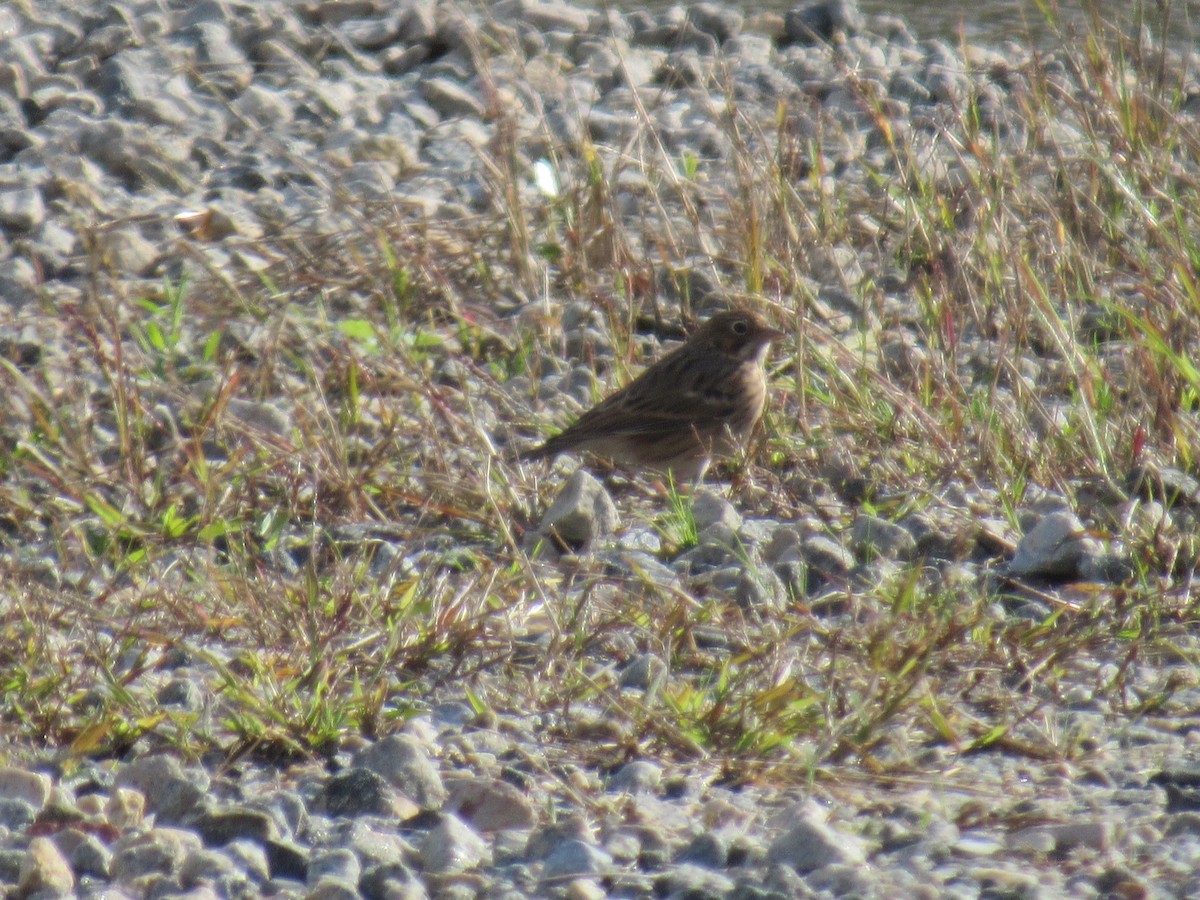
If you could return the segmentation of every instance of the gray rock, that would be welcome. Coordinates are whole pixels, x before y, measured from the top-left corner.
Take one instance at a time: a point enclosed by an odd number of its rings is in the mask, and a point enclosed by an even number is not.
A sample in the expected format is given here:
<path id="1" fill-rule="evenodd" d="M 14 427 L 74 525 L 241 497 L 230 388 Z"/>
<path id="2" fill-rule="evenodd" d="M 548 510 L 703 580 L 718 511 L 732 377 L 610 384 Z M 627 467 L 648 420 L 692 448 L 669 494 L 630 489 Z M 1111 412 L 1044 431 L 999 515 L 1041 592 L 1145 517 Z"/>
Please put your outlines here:
<path id="1" fill-rule="evenodd" d="M 147 811 L 156 814 L 160 823 L 169 824 L 181 822 L 204 798 L 209 786 L 209 779 L 202 770 L 189 770 L 185 772 L 179 760 L 165 755 L 141 757 L 125 765 L 117 775 L 116 785 L 120 787 L 131 787 L 146 797 Z"/>
<path id="2" fill-rule="evenodd" d="M 53 841 L 46 837 L 35 837 L 30 841 L 20 868 L 16 896 L 23 898 L 36 897 L 41 898 L 66 897 L 71 895 L 75 887 L 75 877 L 69 864 Z"/>
<path id="3" fill-rule="evenodd" d="M 176 707 L 181 711 L 190 712 L 196 712 L 203 708 L 205 701 L 204 693 L 194 679 L 188 678 L 174 678 L 156 692 L 155 698 L 160 705 Z"/>
<path id="4" fill-rule="evenodd" d="M 565 842 L 576 841 L 592 844 L 595 842 L 595 837 L 587 822 L 582 815 L 575 813 L 566 816 L 559 821 L 536 830 L 530 835 L 525 851 L 526 858 L 531 861 L 543 860 L 558 847 Z"/>
<path id="5" fill-rule="evenodd" d="M 851 552 L 832 539 L 822 534 L 806 536 L 798 543 L 788 547 L 786 541 L 773 541 L 763 553 L 773 553 L 777 560 L 772 568 L 783 585 L 786 593 L 794 597 L 805 597 L 817 591 L 826 584 L 839 585 L 846 583 L 853 568 L 854 562 Z"/>
<path id="6" fill-rule="evenodd" d="M 349 850 L 338 848 L 315 852 L 309 860 L 307 875 L 308 885 L 315 887 L 322 879 L 331 878 L 350 884 L 357 884 L 361 874 L 361 866 L 355 854 Z"/>
<path id="7" fill-rule="evenodd" d="M 620 523 L 615 505 L 601 483 L 581 468 L 572 474 L 542 518 L 536 535 L 553 542 L 559 548 L 577 551 L 592 547 L 599 540 L 613 533 Z"/>
<path id="8" fill-rule="evenodd" d="M 719 833 L 706 830 L 695 836 L 692 840 L 680 853 L 676 861 L 712 869 L 723 868 L 728 864 L 730 849 L 729 840 Z"/>
<path id="9" fill-rule="evenodd" d="M 216 850 L 199 849 L 189 853 L 180 866 L 179 875 L 180 882 L 183 887 L 189 889 L 208 882 L 214 882 L 238 874 L 238 870 L 233 860 L 225 854 Z"/>
<path id="10" fill-rule="evenodd" d="M 1085 563 L 1100 556 L 1102 551 L 1099 542 L 1087 534 L 1078 518 L 1072 513 L 1059 511 L 1045 516 L 1019 541 L 1015 554 L 1008 567 L 1009 574 L 1018 577 L 1051 580 L 1069 580 L 1077 577 Z"/>
<path id="11" fill-rule="evenodd" d="M 662 772 L 661 767 L 654 763 L 644 760 L 634 760 L 625 764 L 609 778 L 606 787 L 607 791 L 611 793 L 629 793 L 633 794 L 653 792 L 658 786 L 662 778 Z"/>
<path id="12" fill-rule="evenodd" d="M 744 554 L 739 554 L 735 542 L 707 540 L 681 554 L 673 561 L 672 566 L 676 571 L 689 574 L 694 577 L 720 569 L 741 569 Z M 720 526 L 713 526 L 710 531 L 717 532 Z"/>
<path id="13" fill-rule="evenodd" d="M 732 597 L 738 605 L 748 610 L 764 610 L 778 607 L 784 603 L 788 595 L 787 587 L 781 578 L 772 570 L 756 566 L 750 566 L 740 570 L 733 586 Z"/>
<path id="14" fill-rule="evenodd" d="M 718 493 L 708 488 L 699 488 L 691 498 L 691 510 L 698 532 L 703 535 L 713 526 L 718 524 L 726 527 L 731 532 L 736 532 L 743 525 L 743 518 L 732 503 Z"/>
<path id="15" fill-rule="evenodd" d="M 707 2 L 693 4 L 687 11 L 689 20 L 701 32 L 712 35 L 718 42 L 723 44 L 740 32 L 745 18 L 741 11 L 729 5 Z"/>
<path id="16" fill-rule="evenodd" d="M 400 863 L 415 855 L 415 849 L 403 837 L 392 830 L 392 823 L 385 820 L 371 819 L 359 819 L 351 822 L 341 829 L 337 841 L 342 847 L 351 850 L 361 863 L 364 870 L 370 865 Z"/>
<path id="17" fill-rule="evenodd" d="M 37 815 L 37 810 L 26 801 L 6 798 L 0 798 L 0 826 L 11 831 L 23 831 L 33 824 Z"/>
<path id="18" fill-rule="evenodd" d="M 861 863 L 833 863 L 817 869 L 808 875 L 806 882 L 814 891 L 823 892 L 828 896 L 837 897 L 851 897 L 868 895 L 878 888 L 878 876 Z"/>
<path id="19" fill-rule="evenodd" d="M 872 515 L 861 514 L 856 519 L 851 532 L 851 540 L 856 555 L 860 558 L 869 560 L 881 557 L 890 560 L 910 560 L 916 555 L 916 541 L 913 535 L 902 526 Z"/>
<path id="20" fill-rule="evenodd" d="M 226 807 L 205 813 L 194 820 L 191 825 L 208 846 L 221 847 L 238 840 L 250 840 L 260 843 L 278 839 L 280 835 L 276 822 L 268 812 L 255 808 L 244 806 Z"/>
<path id="21" fill-rule="evenodd" d="M 961 104 L 969 94 L 972 84 L 960 67 L 940 65 L 931 65 L 926 73 L 924 82 L 933 102 L 954 105 Z"/>
<path id="22" fill-rule="evenodd" d="M 656 895 L 671 900 L 701 900 L 701 898 L 722 898 L 734 896 L 735 882 L 728 877 L 705 867 L 685 863 L 674 867 L 667 873 L 656 879 L 654 883 Z"/>
<path id="23" fill-rule="evenodd" d="M 446 810 L 459 816 L 473 828 L 481 832 L 491 832 L 512 829 L 530 829 L 536 822 L 536 813 L 528 798 L 514 785 L 498 779 L 478 778 L 456 778 L 449 782 Z"/>
<path id="24" fill-rule="evenodd" d="M 794 809 L 787 820 L 790 824 L 785 832 L 775 839 L 768 849 L 768 862 L 785 864 L 802 875 L 829 865 L 863 865 L 866 860 L 866 848 L 861 839 L 854 835 L 834 829 L 825 820 L 824 814 L 813 804 L 804 804 Z"/>
<path id="25" fill-rule="evenodd" d="M 333 817 L 352 817 L 368 815 L 392 816 L 397 814 L 396 798 L 387 781 L 375 772 L 363 767 L 353 767 L 330 779 L 317 797 L 317 807 Z"/>
<path id="26" fill-rule="evenodd" d="M 420 807 L 429 810 L 439 810 L 446 801 L 447 792 L 437 769 L 420 743 L 407 735 L 392 735 L 381 739 L 357 752 L 354 757 L 353 764 L 376 773 Z"/>
<path id="27" fill-rule="evenodd" d="M 437 704 L 432 710 L 432 722 L 442 731 L 459 731 L 476 720 L 476 712 L 471 706 L 463 702 L 455 701 Z"/>
<path id="28" fill-rule="evenodd" d="M 7 187 L 0 189 L 0 228 L 18 232 L 31 232 L 40 226 L 45 219 L 46 212 L 41 192 L 33 187 Z"/>
<path id="29" fill-rule="evenodd" d="M 45 775 L 16 767 L 0 767 L 0 799 L 22 801 L 36 812 L 42 810 L 48 801 L 52 785 L 51 779 Z"/>
<path id="30" fill-rule="evenodd" d="M 359 882 L 359 889 L 366 900 L 427 900 L 428 895 L 423 884 L 409 867 L 401 863 L 388 863 L 373 866 L 366 870 Z"/>
<path id="31" fill-rule="evenodd" d="M 197 178 L 197 172 L 187 158 L 190 148 L 190 142 L 178 136 L 167 137 L 144 129 L 134 129 L 130 124 L 114 119 L 106 119 L 96 122 L 85 122 L 74 131 L 73 138 L 85 156 L 133 190 L 159 188 L 183 195 Z"/>
<path id="32" fill-rule="evenodd" d="M 642 653 L 632 659 L 622 670 L 618 678 L 618 684 L 623 688 L 639 689 L 645 691 L 655 690 L 665 681 L 668 671 L 667 666 L 659 656 L 651 653 Z"/>
<path id="33" fill-rule="evenodd" d="M 205 85 L 210 85 L 229 97 L 236 96 L 250 84 L 254 74 L 254 68 L 241 49 L 233 41 L 229 27 L 224 22 L 199 22 L 179 32 L 180 39 L 190 43 L 194 49 L 196 65 Z"/>
<path id="34" fill-rule="evenodd" d="M 110 870 L 113 881 L 128 882 L 153 874 L 174 874 L 179 870 L 183 861 L 190 853 L 201 849 L 201 838 L 194 833 L 172 828 L 157 828 L 144 833 L 132 833 L 114 844 Z"/>
<path id="35" fill-rule="evenodd" d="M 52 219 L 47 219 L 30 239 L 30 249 L 38 264 L 45 273 L 57 277 L 69 273 L 81 246 L 78 233 Z"/>
<path id="36" fill-rule="evenodd" d="M 787 12 L 785 18 L 784 35 L 785 41 L 806 44 L 832 41 L 835 37 L 857 34 L 864 26 L 864 20 L 854 0 L 811 0 Z"/>
<path id="37" fill-rule="evenodd" d="M 232 101 L 231 106 L 240 118 L 247 120 L 251 125 L 267 129 L 283 129 L 291 123 L 294 115 L 294 99 L 289 93 L 258 83 L 250 85 Z M 230 126 L 235 129 L 241 126 L 235 122 Z"/>
<path id="38" fill-rule="evenodd" d="M 70 865 L 78 878 L 92 877 L 104 881 L 109 880 L 112 853 L 106 845 L 93 835 L 84 835 L 70 852 Z"/>
<path id="39" fill-rule="evenodd" d="M 303 883 L 307 882 L 307 869 L 309 856 L 307 850 L 295 844 L 281 841 L 269 841 L 264 846 L 267 864 L 272 878 L 285 878 Z"/>
<path id="40" fill-rule="evenodd" d="M 482 102 L 475 96 L 460 85 L 447 78 L 435 77 L 420 82 L 420 92 L 423 99 L 443 117 L 448 118 L 461 116 L 480 120 L 485 112 Z"/>
<path id="41" fill-rule="evenodd" d="M 239 839 L 227 844 L 221 851 L 232 860 L 239 871 L 248 877 L 252 881 L 260 884 L 269 878 L 270 870 L 264 845 L 250 840 Z"/>
<path id="42" fill-rule="evenodd" d="M 420 847 L 420 860 L 423 871 L 444 874 L 471 870 L 490 860 L 490 852 L 485 841 L 463 821 L 454 815 L 443 814 L 437 826 L 430 831 Z"/>
<path id="43" fill-rule="evenodd" d="M 155 125 L 162 125 L 195 135 L 204 133 L 219 137 L 224 133 L 224 125 L 214 107 L 202 104 L 190 89 L 183 74 L 184 61 L 164 51 L 160 46 L 127 47 L 105 62 L 100 70 L 99 93 L 108 108 L 118 110 L 125 116 Z"/>
<path id="44" fill-rule="evenodd" d="M 511 17 L 523 20 L 541 31 L 560 31 L 574 33 L 585 32 L 588 28 L 589 22 L 588 13 L 579 7 L 568 3 L 555 0 L 516 0 L 496 6 L 497 15 Z"/>
<path id="45" fill-rule="evenodd" d="M 290 835 L 294 835 L 302 831 L 307 823 L 307 810 L 305 800 L 295 790 L 279 790 L 264 796 L 258 796 L 253 802 L 254 808 L 262 809 L 272 816 L 280 830 Z"/>
<path id="46" fill-rule="evenodd" d="M 1109 823 L 1101 821 L 1082 821 L 1051 825 L 1034 826 L 1017 831 L 1009 837 L 1008 844 L 1009 848 L 1046 853 L 1066 853 L 1075 848 L 1084 847 L 1090 850 L 1100 852 L 1107 850 L 1111 841 L 1111 827 Z"/>
<path id="47" fill-rule="evenodd" d="M 542 877 L 546 882 L 572 877 L 584 877 L 605 875 L 613 862 L 611 856 L 603 850 L 590 843 L 569 838 L 560 843 L 546 858 L 543 866 Z"/>
<path id="48" fill-rule="evenodd" d="M 355 883 L 342 880 L 331 876 L 327 876 L 312 884 L 309 890 L 304 896 L 306 900 L 360 900 L 361 896 Z"/>
<path id="49" fill-rule="evenodd" d="M 26 863 L 26 849 L 14 849 L 0 848 L 0 887 L 17 884 L 20 878 L 21 867 Z"/>

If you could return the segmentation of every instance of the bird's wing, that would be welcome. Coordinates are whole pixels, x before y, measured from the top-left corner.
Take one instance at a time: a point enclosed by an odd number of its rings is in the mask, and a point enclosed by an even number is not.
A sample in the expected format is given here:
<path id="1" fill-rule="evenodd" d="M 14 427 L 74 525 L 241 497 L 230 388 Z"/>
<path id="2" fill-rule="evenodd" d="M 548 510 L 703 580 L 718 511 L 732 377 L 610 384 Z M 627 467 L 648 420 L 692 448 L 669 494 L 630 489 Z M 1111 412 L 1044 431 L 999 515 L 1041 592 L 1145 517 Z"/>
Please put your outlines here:
<path id="1" fill-rule="evenodd" d="M 728 383 L 731 373 L 720 371 L 725 367 L 672 365 L 649 369 L 622 390 L 583 415 L 568 431 L 607 432 L 613 434 L 653 434 L 670 432 L 689 426 L 703 430 L 720 425 L 737 414 L 738 405 L 737 385 Z"/>

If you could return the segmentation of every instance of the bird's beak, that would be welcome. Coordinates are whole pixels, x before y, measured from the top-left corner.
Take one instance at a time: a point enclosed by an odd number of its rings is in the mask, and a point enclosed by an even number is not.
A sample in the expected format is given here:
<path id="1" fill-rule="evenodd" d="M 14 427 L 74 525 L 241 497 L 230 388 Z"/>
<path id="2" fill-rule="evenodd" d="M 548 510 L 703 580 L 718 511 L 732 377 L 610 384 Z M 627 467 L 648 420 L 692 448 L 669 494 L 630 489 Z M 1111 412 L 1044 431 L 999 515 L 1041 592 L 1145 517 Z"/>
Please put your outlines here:
<path id="1" fill-rule="evenodd" d="M 772 328 L 766 328 L 763 333 L 764 342 L 773 343 L 783 339 L 786 335 L 786 333 L 780 330 Z"/>

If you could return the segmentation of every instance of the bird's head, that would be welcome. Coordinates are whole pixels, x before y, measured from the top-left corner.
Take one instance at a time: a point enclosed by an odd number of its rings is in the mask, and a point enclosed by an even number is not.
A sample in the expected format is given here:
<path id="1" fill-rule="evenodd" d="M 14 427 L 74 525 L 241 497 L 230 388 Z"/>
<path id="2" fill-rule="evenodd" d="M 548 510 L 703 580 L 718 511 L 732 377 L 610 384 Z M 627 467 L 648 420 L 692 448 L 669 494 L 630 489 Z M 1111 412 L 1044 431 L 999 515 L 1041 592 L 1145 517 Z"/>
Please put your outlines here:
<path id="1" fill-rule="evenodd" d="M 760 360 L 769 345 L 785 336 L 783 332 L 773 328 L 758 314 L 748 310 L 735 310 L 716 314 L 699 328 L 692 340 L 710 348 L 715 352 L 748 360 Z"/>

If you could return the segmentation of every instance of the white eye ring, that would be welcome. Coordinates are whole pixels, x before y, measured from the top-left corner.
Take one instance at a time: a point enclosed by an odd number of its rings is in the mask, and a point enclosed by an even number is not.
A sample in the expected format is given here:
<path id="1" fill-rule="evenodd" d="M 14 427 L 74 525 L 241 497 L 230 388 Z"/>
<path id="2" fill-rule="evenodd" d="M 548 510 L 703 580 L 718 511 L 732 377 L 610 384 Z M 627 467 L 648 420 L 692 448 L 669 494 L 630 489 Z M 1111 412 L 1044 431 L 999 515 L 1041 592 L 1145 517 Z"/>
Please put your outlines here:
<path id="1" fill-rule="evenodd" d="M 738 335 L 744 335 L 748 333 L 748 324 L 743 320 L 738 320 L 733 323 L 732 328 L 733 332 Z"/>

